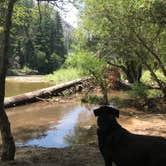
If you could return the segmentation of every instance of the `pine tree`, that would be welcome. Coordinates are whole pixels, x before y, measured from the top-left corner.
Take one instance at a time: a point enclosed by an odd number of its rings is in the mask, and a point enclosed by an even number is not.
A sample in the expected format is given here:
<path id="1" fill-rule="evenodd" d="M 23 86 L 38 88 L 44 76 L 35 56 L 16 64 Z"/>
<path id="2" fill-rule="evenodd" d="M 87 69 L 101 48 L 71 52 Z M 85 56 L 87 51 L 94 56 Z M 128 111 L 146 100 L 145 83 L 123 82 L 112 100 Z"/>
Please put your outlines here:
<path id="1" fill-rule="evenodd" d="M 64 56 L 66 53 L 66 49 L 64 43 L 64 36 L 63 32 L 62 21 L 60 16 L 58 12 L 56 14 L 56 36 L 55 40 L 56 38 L 55 47 L 55 51 L 57 54 L 58 55 L 62 56 L 60 57 L 63 58 L 64 58 Z"/>

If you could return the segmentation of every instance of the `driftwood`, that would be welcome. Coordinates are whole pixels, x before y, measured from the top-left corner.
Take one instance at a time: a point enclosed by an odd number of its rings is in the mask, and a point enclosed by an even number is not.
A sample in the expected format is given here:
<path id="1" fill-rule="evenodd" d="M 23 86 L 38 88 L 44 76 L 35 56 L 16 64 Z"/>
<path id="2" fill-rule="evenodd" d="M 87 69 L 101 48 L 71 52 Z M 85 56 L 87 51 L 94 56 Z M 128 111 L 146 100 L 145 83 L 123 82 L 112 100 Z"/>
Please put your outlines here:
<path id="1" fill-rule="evenodd" d="M 15 106 L 22 105 L 27 103 L 38 102 L 36 101 L 41 101 L 41 99 L 48 98 L 52 96 L 57 96 L 57 95 L 65 90 L 72 88 L 77 86 L 79 88 L 75 88 L 77 92 L 78 91 L 80 90 L 79 85 L 81 85 L 85 82 L 89 80 L 89 78 L 85 78 L 83 79 L 79 79 L 62 84 L 46 88 L 30 92 L 14 96 L 5 98 L 4 105 L 7 108 Z"/>

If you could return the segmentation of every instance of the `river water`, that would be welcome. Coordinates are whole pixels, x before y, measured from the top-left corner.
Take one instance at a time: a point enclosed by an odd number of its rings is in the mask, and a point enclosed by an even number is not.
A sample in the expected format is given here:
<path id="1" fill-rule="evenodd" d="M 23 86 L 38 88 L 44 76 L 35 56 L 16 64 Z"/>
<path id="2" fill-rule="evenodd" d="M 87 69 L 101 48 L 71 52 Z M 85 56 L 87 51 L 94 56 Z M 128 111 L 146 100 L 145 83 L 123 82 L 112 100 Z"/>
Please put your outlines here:
<path id="1" fill-rule="evenodd" d="M 35 76 L 13 76 L 7 77 L 6 82 L 6 89 L 5 93 L 6 95 L 4 96 L 8 97 L 24 93 L 29 92 L 40 89 L 48 87 L 52 85 L 51 83 L 45 81 L 43 77 L 44 76 L 37 76 L 33 75 Z"/>
<path id="2" fill-rule="evenodd" d="M 90 131 L 93 125 L 95 125 L 95 118 L 93 114 L 92 109 L 96 106 L 90 105 L 92 106 L 86 105 L 82 105 L 79 103 L 67 103 L 55 104 L 45 103 L 36 103 L 24 106 L 13 108 L 8 109 L 7 112 L 10 121 L 12 125 L 12 129 L 16 142 L 17 146 L 31 146 L 50 147 L 63 148 L 75 144 L 91 142 L 95 137 L 96 133 Z"/>

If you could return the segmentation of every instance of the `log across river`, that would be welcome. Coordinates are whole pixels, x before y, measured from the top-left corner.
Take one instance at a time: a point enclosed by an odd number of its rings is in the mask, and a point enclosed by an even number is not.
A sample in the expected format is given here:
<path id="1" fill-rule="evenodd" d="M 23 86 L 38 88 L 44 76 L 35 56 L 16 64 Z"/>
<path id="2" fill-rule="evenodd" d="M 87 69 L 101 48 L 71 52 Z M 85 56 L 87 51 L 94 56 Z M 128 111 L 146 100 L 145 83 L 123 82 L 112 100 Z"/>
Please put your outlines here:
<path id="1" fill-rule="evenodd" d="M 62 91 L 68 90 L 72 88 L 74 89 L 70 90 L 76 92 L 81 90 L 84 83 L 85 84 L 91 79 L 89 78 L 82 78 L 84 79 L 79 79 L 72 81 L 67 82 L 59 85 L 53 86 L 30 92 L 14 96 L 10 97 L 6 97 L 4 102 L 4 106 L 7 108 L 19 105 L 22 105 L 28 103 L 36 102 L 46 98 L 48 98 L 52 96 L 57 96 L 62 93 L 64 92 Z"/>

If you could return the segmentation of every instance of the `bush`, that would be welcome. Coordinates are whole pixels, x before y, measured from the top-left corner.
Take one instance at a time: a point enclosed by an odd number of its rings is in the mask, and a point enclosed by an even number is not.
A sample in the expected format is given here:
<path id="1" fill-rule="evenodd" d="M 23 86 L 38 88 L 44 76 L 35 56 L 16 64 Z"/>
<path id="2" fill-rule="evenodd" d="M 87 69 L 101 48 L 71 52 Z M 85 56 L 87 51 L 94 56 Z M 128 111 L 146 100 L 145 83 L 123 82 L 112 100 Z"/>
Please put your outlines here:
<path id="1" fill-rule="evenodd" d="M 36 56 L 37 61 L 35 66 L 35 70 L 36 69 L 41 73 L 47 73 L 47 67 L 46 67 L 48 62 L 47 62 L 46 58 L 46 54 L 43 52 L 38 50 L 37 49 L 36 54 L 37 58 Z"/>
<path id="2" fill-rule="evenodd" d="M 47 75 L 45 78 L 50 81 L 54 82 L 56 84 L 62 83 L 73 80 L 81 78 L 81 76 L 78 70 L 73 68 L 68 68 L 66 69 L 61 69 L 56 71 L 52 74 Z"/>
<path id="3" fill-rule="evenodd" d="M 105 86 L 106 89 L 107 87 L 109 82 L 107 72 L 107 65 L 106 61 L 102 58 L 99 58 L 97 57 L 91 52 L 79 50 L 76 50 L 75 52 L 69 55 L 65 62 L 65 66 L 75 68 L 77 68 L 83 76 L 92 76 L 95 84 L 100 86 L 101 84 Z"/>
<path id="4" fill-rule="evenodd" d="M 82 75 L 91 76 L 93 79 L 94 84 L 100 86 L 103 96 L 103 100 L 105 104 L 108 104 L 108 95 L 109 83 L 110 83 L 108 75 L 108 66 L 104 58 L 100 58 L 98 57 L 93 53 L 88 51 L 82 50 L 76 50 L 75 53 L 71 54 L 67 59 L 66 61 L 66 65 L 72 67 L 76 67 L 80 72 L 81 70 Z"/>
<path id="5" fill-rule="evenodd" d="M 133 83 L 132 90 L 130 92 L 131 97 L 138 98 L 147 98 L 148 94 L 148 89 L 144 84 L 140 83 L 135 83 L 134 85 Z"/>
<path id="6" fill-rule="evenodd" d="M 141 82 L 145 83 L 146 84 L 150 84 L 152 81 L 152 79 L 149 71 L 144 71 L 141 78 Z"/>
<path id="7" fill-rule="evenodd" d="M 47 69 L 49 73 L 50 73 L 60 68 L 60 66 L 64 63 L 64 59 L 60 56 L 55 53 L 52 53 L 50 56 L 47 66 Z"/>
<path id="8" fill-rule="evenodd" d="M 148 90 L 148 97 L 150 98 L 163 97 L 164 95 L 161 90 L 155 89 L 152 89 Z"/>
<path id="9" fill-rule="evenodd" d="M 88 94 L 80 100 L 84 103 L 97 104 L 103 104 L 103 97 L 94 95 L 90 95 Z"/>

